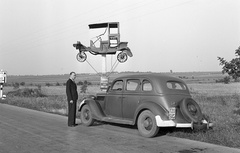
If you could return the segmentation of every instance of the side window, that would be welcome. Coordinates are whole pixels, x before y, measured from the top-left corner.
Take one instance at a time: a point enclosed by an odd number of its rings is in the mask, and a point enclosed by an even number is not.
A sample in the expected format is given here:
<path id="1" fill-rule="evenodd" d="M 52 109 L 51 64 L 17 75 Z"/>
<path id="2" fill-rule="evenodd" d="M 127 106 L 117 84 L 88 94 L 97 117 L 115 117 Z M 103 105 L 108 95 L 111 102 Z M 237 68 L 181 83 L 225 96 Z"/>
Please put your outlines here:
<path id="1" fill-rule="evenodd" d="M 167 87 L 170 89 L 182 90 L 186 90 L 187 89 L 185 85 L 184 84 L 180 82 L 168 81 L 167 83 Z"/>
<path id="2" fill-rule="evenodd" d="M 119 80 L 115 82 L 112 87 L 112 90 L 116 91 L 118 91 L 116 90 L 121 91 L 123 87 L 123 81 L 121 80 Z"/>
<path id="3" fill-rule="evenodd" d="M 140 80 L 134 79 L 130 79 L 132 80 L 127 80 L 126 89 L 128 91 L 138 91 L 140 86 Z"/>
<path id="4" fill-rule="evenodd" d="M 152 91 L 153 87 L 152 89 L 152 83 L 151 85 L 150 81 L 146 80 L 143 80 L 143 84 L 142 89 L 144 91 Z"/>

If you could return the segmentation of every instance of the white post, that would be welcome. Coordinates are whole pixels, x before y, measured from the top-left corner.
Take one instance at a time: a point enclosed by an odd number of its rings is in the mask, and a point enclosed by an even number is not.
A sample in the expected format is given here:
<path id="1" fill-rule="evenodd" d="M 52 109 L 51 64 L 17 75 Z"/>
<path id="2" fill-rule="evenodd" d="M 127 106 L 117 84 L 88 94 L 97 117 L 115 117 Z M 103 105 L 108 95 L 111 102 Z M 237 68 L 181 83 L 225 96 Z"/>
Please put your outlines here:
<path id="1" fill-rule="evenodd" d="M 106 91 L 108 84 L 108 79 L 106 75 L 107 73 L 107 61 L 106 54 L 102 54 L 102 73 L 100 83 L 100 88 L 102 91 Z"/>
<path id="2" fill-rule="evenodd" d="M 0 98 L 4 97 L 3 96 L 3 85 L 4 84 L 0 83 Z"/>
<path id="3" fill-rule="evenodd" d="M 106 75 L 107 71 L 107 61 L 106 54 L 103 54 L 102 57 L 102 74 L 105 75 Z"/>
<path id="4" fill-rule="evenodd" d="M 2 70 L 0 70 L 0 97 L 1 99 L 5 99 L 6 95 L 3 95 L 3 84 L 6 83 L 7 79 L 6 72 L 5 72 Z"/>

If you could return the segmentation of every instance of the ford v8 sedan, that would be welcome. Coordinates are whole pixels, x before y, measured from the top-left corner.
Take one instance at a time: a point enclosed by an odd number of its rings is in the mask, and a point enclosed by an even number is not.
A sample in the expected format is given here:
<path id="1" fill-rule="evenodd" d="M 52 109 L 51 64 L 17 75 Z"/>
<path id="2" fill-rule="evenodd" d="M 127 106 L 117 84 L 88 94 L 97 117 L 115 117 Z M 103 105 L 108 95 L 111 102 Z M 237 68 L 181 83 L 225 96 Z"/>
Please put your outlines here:
<path id="1" fill-rule="evenodd" d="M 81 101 L 79 108 L 82 124 L 90 127 L 96 120 L 100 121 L 132 125 L 137 125 L 140 134 L 145 137 L 154 137 L 158 132 L 161 127 L 191 128 L 196 128 L 205 129 L 213 126 L 213 123 L 211 123 L 204 117 L 198 104 L 191 97 L 188 87 L 181 79 L 170 76 L 159 74 L 146 74 L 142 75 L 129 75 L 116 78 L 111 84 L 105 93 L 97 93 L 96 96 L 90 96 Z"/>

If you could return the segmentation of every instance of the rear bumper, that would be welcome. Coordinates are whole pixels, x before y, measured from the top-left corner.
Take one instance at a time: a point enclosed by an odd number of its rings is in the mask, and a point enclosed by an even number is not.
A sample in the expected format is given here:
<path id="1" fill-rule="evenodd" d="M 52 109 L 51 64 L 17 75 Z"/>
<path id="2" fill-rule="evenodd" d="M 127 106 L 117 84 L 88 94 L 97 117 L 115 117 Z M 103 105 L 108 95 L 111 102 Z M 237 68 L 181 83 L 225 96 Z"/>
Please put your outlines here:
<path id="1" fill-rule="evenodd" d="M 160 116 L 158 115 L 156 116 L 155 117 L 157 126 L 160 127 L 169 127 L 184 128 L 189 128 L 194 129 L 195 126 L 194 126 L 193 122 L 189 123 L 176 123 L 172 120 L 162 120 Z M 203 120 L 202 123 L 202 125 L 206 126 L 207 129 L 211 127 L 213 127 L 213 123 L 210 123 L 205 120 Z"/>

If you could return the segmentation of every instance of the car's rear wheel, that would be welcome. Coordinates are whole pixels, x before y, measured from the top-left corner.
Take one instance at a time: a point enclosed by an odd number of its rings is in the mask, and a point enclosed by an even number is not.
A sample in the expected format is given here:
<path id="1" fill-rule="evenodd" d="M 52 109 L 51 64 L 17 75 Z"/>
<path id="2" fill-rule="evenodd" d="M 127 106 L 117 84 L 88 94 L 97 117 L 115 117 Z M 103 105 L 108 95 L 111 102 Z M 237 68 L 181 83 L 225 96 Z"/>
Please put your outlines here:
<path id="1" fill-rule="evenodd" d="M 156 121 L 154 115 L 151 111 L 147 110 L 144 111 L 139 115 L 137 123 L 137 126 L 140 134 L 145 137 L 153 137 L 158 133 L 159 129 L 160 128 L 156 125 Z"/>
<path id="2" fill-rule="evenodd" d="M 126 53 L 124 52 L 120 52 L 117 56 L 118 61 L 121 63 L 123 63 L 127 61 L 128 57 Z"/>
<path id="3" fill-rule="evenodd" d="M 82 124 L 87 125 L 85 126 L 90 126 L 94 123 L 94 119 L 92 118 L 92 114 L 90 109 L 88 105 L 84 105 L 82 109 L 81 110 L 81 120 Z"/>

